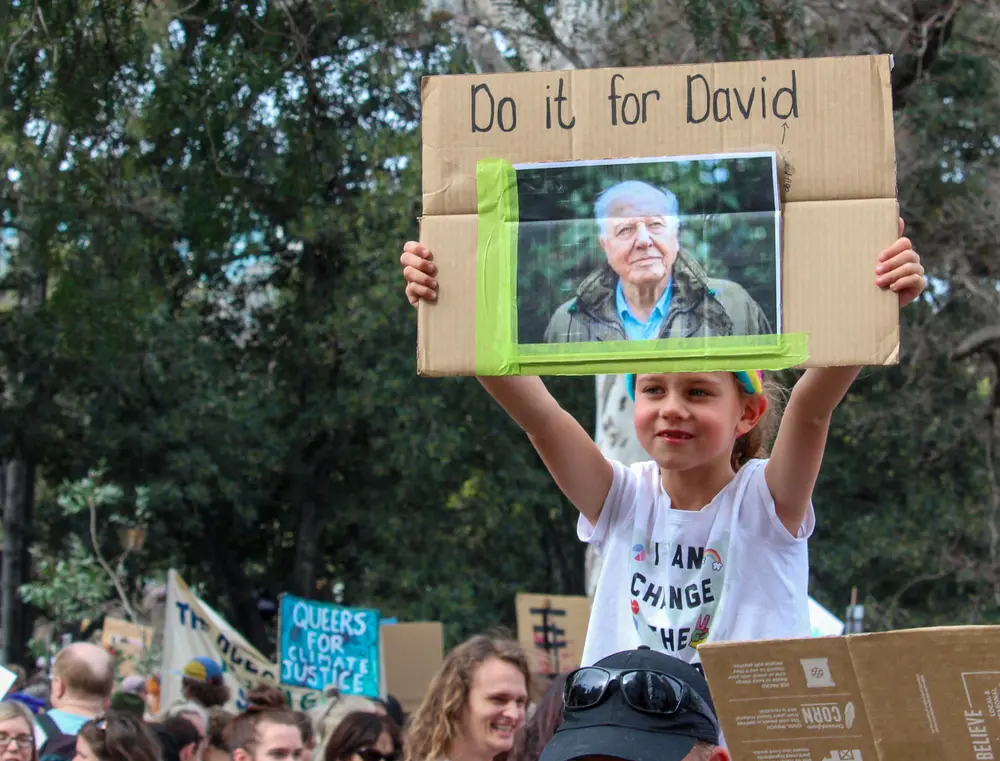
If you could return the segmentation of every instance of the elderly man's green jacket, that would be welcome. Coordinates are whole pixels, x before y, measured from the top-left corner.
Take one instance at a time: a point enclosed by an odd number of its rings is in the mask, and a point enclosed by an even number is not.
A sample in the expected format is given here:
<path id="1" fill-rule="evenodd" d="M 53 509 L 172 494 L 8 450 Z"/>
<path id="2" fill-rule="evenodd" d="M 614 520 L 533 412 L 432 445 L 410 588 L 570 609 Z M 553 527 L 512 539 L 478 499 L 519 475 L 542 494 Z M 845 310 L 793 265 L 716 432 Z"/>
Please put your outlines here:
<path id="1" fill-rule="evenodd" d="M 668 312 L 663 322 L 659 338 L 682 338 L 716 336 L 769 334 L 773 332 L 761 308 L 739 284 L 726 280 L 709 278 L 703 268 L 688 254 L 682 251 L 677 256 L 673 269 L 673 289 Z M 616 306 L 617 275 L 605 264 L 583 280 L 574 297 L 559 307 L 551 319 L 545 333 L 545 342 L 552 343 L 626 340 L 626 333 Z"/>

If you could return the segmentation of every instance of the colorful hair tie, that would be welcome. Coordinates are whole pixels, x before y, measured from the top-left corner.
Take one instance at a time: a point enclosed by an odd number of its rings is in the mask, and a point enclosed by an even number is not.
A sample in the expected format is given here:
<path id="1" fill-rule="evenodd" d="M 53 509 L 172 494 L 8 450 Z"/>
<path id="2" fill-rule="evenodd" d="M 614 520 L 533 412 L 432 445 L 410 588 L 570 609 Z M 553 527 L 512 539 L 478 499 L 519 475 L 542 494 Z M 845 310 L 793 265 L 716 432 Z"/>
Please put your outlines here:
<path id="1" fill-rule="evenodd" d="M 749 395 L 757 395 L 763 393 L 763 375 L 762 371 L 757 370 L 755 371 L 741 371 L 733 372 L 742 389 Z M 627 374 L 626 379 L 627 391 L 631 399 L 635 402 L 636 378 L 636 374 Z"/>

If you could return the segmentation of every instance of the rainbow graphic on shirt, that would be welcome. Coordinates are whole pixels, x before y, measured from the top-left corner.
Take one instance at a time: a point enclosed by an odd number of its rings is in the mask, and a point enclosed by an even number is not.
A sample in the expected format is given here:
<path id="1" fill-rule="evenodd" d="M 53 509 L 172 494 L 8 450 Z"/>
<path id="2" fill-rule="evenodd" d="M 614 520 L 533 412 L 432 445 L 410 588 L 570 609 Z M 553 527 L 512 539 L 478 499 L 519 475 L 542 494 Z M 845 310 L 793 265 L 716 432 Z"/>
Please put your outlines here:
<path id="1" fill-rule="evenodd" d="M 708 547 L 704 552 L 705 561 L 711 561 L 711 568 L 715 571 L 723 571 L 724 565 L 721 557 L 717 551 Z"/>

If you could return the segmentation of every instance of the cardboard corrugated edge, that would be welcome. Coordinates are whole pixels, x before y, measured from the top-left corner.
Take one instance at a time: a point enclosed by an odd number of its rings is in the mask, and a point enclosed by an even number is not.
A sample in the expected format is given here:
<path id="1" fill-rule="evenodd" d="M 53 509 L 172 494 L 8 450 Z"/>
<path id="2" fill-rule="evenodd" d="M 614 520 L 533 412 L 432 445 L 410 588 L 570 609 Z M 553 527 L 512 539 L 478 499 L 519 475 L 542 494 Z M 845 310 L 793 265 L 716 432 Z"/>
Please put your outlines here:
<path id="1" fill-rule="evenodd" d="M 960 692 L 955 684 L 941 684 L 956 679 L 948 664 L 960 660 L 955 651 L 964 650 L 972 671 L 960 673 L 963 684 L 966 676 L 992 675 L 996 700 L 989 718 L 993 720 L 992 734 L 984 738 L 1000 747 L 1000 654 L 1000 626 L 967 625 L 950 627 L 931 627 L 830 637 L 706 643 L 698 649 L 725 735 L 737 736 L 725 698 L 727 667 L 738 653 L 765 652 L 773 659 L 796 657 L 781 654 L 780 650 L 822 651 L 834 647 L 845 647 L 850 661 L 852 680 L 857 684 L 861 703 L 859 715 L 863 715 L 880 761 L 911 761 L 916 758 L 933 758 L 937 761 L 972 761 L 979 757 L 955 712 L 962 713 Z M 942 668 L 931 680 L 940 693 L 951 687 L 958 695 L 958 701 L 935 699 L 920 675 Z M 938 723 L 927 730 L 911 725 L 900 729 L 908 715 Z M 918 676 L 916 688 L 901 679 L 908 666 Z M 942 715 L 949 709 L 952 713 L 947 733 Z M 995 668 L 990 669 L 990 654 L 994 658 Z M 972 702 L 966 685 L 965 696 Z"/>

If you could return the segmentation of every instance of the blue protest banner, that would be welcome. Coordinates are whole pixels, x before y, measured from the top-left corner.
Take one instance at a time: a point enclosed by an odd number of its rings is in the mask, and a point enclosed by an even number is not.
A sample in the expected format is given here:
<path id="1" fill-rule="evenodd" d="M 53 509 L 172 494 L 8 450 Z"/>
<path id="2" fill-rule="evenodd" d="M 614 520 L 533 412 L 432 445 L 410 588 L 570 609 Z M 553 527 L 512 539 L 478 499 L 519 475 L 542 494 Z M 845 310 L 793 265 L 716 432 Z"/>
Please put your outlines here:
<path id="1" fill-rule="evenodd" d="M 281 683 L 323 691 L 329 685 L 335 686 L 341 693 L 377 697 L 380 693 L 380 650 L 379 645 L 380 615 L 378 610 L 346 607 L 284 595 L 280 607 L 280 645 Z"/>

